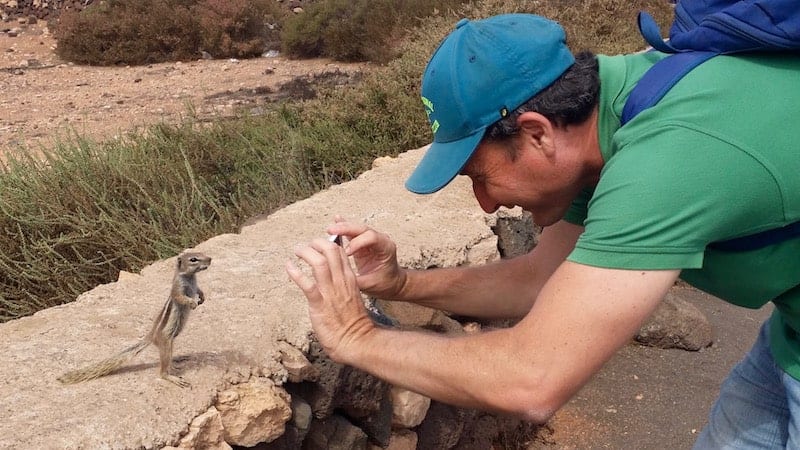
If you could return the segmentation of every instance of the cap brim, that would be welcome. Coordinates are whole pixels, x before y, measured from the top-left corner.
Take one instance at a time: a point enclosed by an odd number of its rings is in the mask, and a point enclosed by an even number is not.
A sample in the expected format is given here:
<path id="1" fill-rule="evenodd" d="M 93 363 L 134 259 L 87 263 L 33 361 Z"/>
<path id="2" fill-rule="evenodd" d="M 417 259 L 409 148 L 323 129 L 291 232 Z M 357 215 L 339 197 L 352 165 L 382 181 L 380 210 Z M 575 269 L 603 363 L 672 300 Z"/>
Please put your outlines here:
<path id="1" fill-rule="evenodd" d="M 485 129 L 481 129 L 476 132 L 460 140 L 443 143 L 434 141 L 415 169 L 406 181 L 405 186 L 409 191 L 419 194 L 431 194 L 443 188 L 458 175 L 474 152 L 484 134 Z"/>

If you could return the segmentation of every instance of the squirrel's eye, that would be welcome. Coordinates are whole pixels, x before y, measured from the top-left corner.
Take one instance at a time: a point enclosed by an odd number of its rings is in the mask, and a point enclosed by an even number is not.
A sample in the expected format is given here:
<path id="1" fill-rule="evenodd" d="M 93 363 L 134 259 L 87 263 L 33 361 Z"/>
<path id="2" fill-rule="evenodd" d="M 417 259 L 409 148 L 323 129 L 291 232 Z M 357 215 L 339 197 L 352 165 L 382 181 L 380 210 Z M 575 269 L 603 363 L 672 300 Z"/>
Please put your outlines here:
<path id="1" fill-rule="evenodd" d="M 191 257 L 193 258 L 190 258 L 190 262 L 196 262 L 199 260 L 195 257 Z"/>

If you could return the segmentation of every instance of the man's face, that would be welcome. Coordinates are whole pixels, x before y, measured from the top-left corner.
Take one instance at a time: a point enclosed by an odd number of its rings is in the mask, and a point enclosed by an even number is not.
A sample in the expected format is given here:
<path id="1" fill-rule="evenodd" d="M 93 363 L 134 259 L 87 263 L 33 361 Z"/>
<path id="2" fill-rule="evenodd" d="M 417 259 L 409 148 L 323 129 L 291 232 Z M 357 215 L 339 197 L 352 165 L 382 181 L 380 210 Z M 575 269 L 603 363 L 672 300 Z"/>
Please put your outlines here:
<path id="1" fill-rule="evenodd" d="M 501 206 L 511 207 L 518 206 L 532 213 L 535 223 L 544 226 L 550 225 L 561 219 L 582 187 L 576 176 L 577 168 L 569 159 L 562 157 L 561 150 L 544 152 L 536 146 L 522 133 L 503 142 L 486 140 L 480 144 L 461 172 L 472 180 L 474 194 L 482 209 L 488 213 L 494 212 Z M 512 148 L 516 148 L 516 158 L 513 157 Z"/>

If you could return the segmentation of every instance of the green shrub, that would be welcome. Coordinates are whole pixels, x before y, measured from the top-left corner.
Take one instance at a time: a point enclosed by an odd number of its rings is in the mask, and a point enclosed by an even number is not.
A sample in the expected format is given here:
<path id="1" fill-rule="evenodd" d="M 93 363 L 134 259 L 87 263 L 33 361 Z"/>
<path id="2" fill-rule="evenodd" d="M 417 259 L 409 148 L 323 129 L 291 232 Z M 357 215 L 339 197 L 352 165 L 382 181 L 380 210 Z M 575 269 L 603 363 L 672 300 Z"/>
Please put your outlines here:
<path id="1" fill-rule="evenodd" d="M 61 14 L 53 33 L 58 43 L 56 53 L 66 60 L 84 64 L 102 65 L 125 64 L 141 64 L 173 60 L 183 60 L 199 57 L 198 49 L 202 42 L 200 30 L 186 2 L 170 2 L 163 0 L 142 0 L 138 1 L 111 0 L 92 4 L 82 11 L 68 10 Z"/>
<path id="2" fill-rule="evenodd" d="M 643 49 L 645 43 L 637 28 L 636 15 L 639 10 L 650 11 L 664 30 L 671 20 L 673 8 L 669 1 L 635 0 L 550 0 L 546 1 L 528 0 L 485 0 L 472 11 L 475 17 L 484 17 L 500 13 L 521 12 L 538 14 L 559 22 L 567 32 L 568 43 L 573 51 L 587 49 L 596 53 L 613 54 L 632 52 Z"/>
<path id="3" fill-rule="evenodd" d="M 323 56 L 346 61 L 371 61 L 384 63 L 395 57 L 398 51 L 398 41 L 410 27 L 417 25 L 422 18 L 454 10 L 472 2 L 471 0 L 409 0 L 405 1 L 391 0 L 321 0 L 311 5 L 303 12 L 286 20 L 282 34 L 283 51 L 291 56 L 298 57 L 314 57 Z"/>
<path id="4" fill-rule="evenodd" d="M 203 37 L 203 49 L 218 57 L 228 57 L 247 58 L 261 55 L 268 48 L 280 48 L 280 26 L 286 13 L 275 0 L 205 0 L 193 9 L 197 11 L 197 17 Z"/>
<path id="5" fill-rule="evenodd" d="M 274 45 L 278 32 L 273 25 L 282 21 L 283 9 L 272 0 L 109 0 L 92 4 L 80 12 L 68 10 L 61 14 L 54 28 L 54 36 L 58 43 L 56 54 L 69 61 L 92 65 L 139 64 L 198 59 L 204 50 L 215 57 L 251 57 L 261 54 L 270 42 Z"/>
<path id="6" fill-rule="evenodd" d="M 138 270 L 150 261 L 173 255 L 194 243 L 217 234 L 235 231 L 238 225 L 247 218 L 309 195 L 322 186 L 324 182 L 315 180 L 286 153 L 289 149 L 275 144 L 277 139 L 292 131 L 280 124 L 268 128 L 245 120 L 196 130 L 190 122 L 178 127 L 162 125 L 151 128 L 148 133 L 102 144 L 81 140 L 62 144 L 43 159 L 9 156 L 0 178 L 0 227 L 5 231 L 0 237 L 0 321 L 30 314 L 39 309 L 72 300 L 79 294 L 99 284 L 115 279 L 119 270 Z"/>

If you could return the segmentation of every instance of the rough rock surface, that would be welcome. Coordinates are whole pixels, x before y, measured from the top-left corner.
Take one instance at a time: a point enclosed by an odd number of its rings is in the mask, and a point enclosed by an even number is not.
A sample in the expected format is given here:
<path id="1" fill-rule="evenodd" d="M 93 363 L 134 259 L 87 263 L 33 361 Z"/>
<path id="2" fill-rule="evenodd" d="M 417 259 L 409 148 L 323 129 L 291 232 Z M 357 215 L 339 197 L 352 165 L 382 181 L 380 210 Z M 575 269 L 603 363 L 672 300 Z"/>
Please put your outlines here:
<path id="1" fill-rule="evenodd" d="M 692 351 L 698 351 L 711 345 L 713 341 L 713 330 L 707 318 L 697 307 L 674 292 L 670 292 L 666 296 L 659 307 L 650 318 L 640 329 L 635 336 L 635 340 L 642 344 L 662 348 L 674 348 Z"/>
<path id="2" fill-rule="evenodd" d="M 280 362 L 282 341 L 308 353 L 311 330 L 303 296 L 285 275 L 284 266 L 295 245 L 321 235 L 335 214 L 363 221 L 389 233 L 399 244 L 399 257 L 405 265 L 416 267 L 449 266 L 466 263 L 472 247 L 497 239 L 491 230 L 494 218 L 485 215 L 474 202 L 465 179 L 436 195 L 421 197 L 397 189 L 423 152 L 416 150 L 394 159 L 384 158 L 357 180 L 338 186 L 290 206 L 233 234 L 220 235 L 194 247 L 214 258 L 211 268 L 197 276 L 208 300 L 192 314 L 182 335 L 174 342 L 178 373 L 193 385 L 184 390 L 157 378 L 157 352 L 151 347 L 114 375 L 67 387 L 55 381 L 62 372 L 103 358 L 139 340 L 147 331 L 167 295 L 173 271 L 173 260 L 160 261 L 143 269 L 141 274 L 92 289 L 70 304 L 44 310 L 32 316 L 0 325 L 0 380 L 0 448 L 156 448 L 179 445 L 193 420 L 210 409 L 220 393 L 247 381 L 263 382 L 266 377 L 281 385 L 289 376 Z"/>

